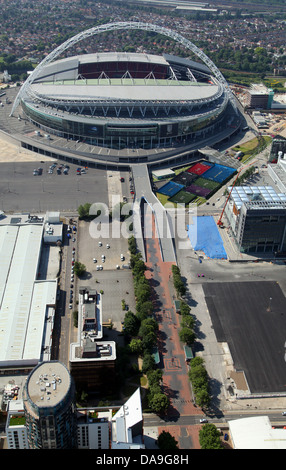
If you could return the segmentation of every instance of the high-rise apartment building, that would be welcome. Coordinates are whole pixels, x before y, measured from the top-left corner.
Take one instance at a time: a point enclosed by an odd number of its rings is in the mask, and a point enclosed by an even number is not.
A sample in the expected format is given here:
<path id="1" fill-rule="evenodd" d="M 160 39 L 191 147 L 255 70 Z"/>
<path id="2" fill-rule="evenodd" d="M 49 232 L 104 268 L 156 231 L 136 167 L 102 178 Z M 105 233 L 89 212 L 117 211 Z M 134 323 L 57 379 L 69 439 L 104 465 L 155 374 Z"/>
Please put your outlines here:
<path id="1" fill-rule="evenodd" d="M 75 400 L 75 389 L 73 380 L 68 370 L 61 362 L 54 361 L 40 363 L 29 375 L 23 391 L 23 398 L 29 447 L 31 449 L 72 449 L 77 447 L 77 428 Z"/>

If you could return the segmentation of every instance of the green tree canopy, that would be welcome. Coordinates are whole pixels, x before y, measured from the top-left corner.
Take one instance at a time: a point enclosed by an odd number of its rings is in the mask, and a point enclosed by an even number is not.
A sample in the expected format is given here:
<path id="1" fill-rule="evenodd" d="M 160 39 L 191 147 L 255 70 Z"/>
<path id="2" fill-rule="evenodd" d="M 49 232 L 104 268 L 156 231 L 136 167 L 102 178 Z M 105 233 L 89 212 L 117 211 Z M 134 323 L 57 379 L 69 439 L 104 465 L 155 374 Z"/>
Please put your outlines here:
<path id="1" fill-rule="evenodd" d="M 89 216 L 89 212 L 91 205 L 90 203 L 86 203 L 84 204 L 79 206 L 78 208 L 78 212 L 79 216 L 81 219 L 85 218 Z"/>
<path id="2" fill-rule="evenodd" d="M 164 450 L 173 450 L 178 449 L 178 442 L 170 433 L 166 431 L 163 431 L 159 434 L 158 439 L 158 445 L 159 449 Z"/>
<path id="3" fill-rule="evenodd" d="M 154 394 L 149 397 L 149 405 L 151 408 L 153 412 L 158 413 L 166 412 L 166 411 L 169 406 L 170 402 L 168 398 L 164 393 L 160 392 Z"/>
<path id="4" fill-rule="evenodd" d="M 192 345 L 194 342 L 196 338 L 196 335 L 192 329 L 185 326 L 182 326 L 184 327 L 180 330 L 179 335 L 180 340 L 188 345 Z"/>
<path id="5" fill-rule="evenodd" d="M 135 314 L 133 312 L 129 311 L 127 312 L 126 312 L 123 325 L 125 333 L 131 336 L 136 336 L 138 332 L 139 326 L 139 321 Z"/>
<path id="6" fill-rule="evenodd" d="M 222 449 L 222 444 L 220 440 L 220 434 L 218 430 L 215 425 L 210 423 L 205 423 L 202 427 L 199 433 L 199 440 L 201 448 L 202 449 Z"/>
<path id="7" fill-rule="evenodd" d="M 143 358 L 142 367 L 142 371 L 144 374 L 151 370 L 155 369 L 156 367 L 155 361 L 152 355 L 149 351 L 146 351 L 144 354 Z"/>
<path id="8" fill-rule="evenodd" d="M 129 346 L 131 353 L 136 354 L 141 354 L 142 350 L 143 352 L 143 347 L 142 340 L 139 338 L 132 338 L 129 344 Z"/>
<path id="9" fill-rule="evenodd" d="M 77 260 L 74 264 L 74 274 L 79 277 L 81 277 L 86 271 L 86 266 L 78 261 Z"/>

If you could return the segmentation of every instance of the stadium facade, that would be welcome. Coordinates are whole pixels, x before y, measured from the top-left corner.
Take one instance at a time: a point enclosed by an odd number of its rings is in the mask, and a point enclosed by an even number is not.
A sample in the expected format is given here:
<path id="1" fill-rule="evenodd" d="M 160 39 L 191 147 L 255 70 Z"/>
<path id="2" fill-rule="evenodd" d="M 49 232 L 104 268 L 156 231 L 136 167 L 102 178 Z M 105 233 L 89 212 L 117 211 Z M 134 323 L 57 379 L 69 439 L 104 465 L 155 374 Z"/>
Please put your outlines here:
<path id="1" fill-rule="evenodd" d="M 30 122 L 43 130 L 48 138 L 53 134 L 65 139 L 71 139 L 91 145 L 113 149 L 156 149 L 187 145 L 218 134 L 228 128 L 230 135 L 234 130 L 233 122 L 236 111 L 233 97 L 223 76 L 209 58 L 192 43 L 173 31 L 151 24 L 131 22 L 126 23 L 120 22 L 94 27 L 75 36 L 64 43 L 47 56 L 30 75 L 18 93 L 12 109 L 11 116 L 19 104 Z M 200 59 L 201 63 L 167 54 L 161 56 L 144 53 L 97 53 L 58 59 L 68 49 L 78 42 L 91 36 L 105 32 L 111 32 L 120 29 L 134 29 L 154 31 L 177 41 Z"/>

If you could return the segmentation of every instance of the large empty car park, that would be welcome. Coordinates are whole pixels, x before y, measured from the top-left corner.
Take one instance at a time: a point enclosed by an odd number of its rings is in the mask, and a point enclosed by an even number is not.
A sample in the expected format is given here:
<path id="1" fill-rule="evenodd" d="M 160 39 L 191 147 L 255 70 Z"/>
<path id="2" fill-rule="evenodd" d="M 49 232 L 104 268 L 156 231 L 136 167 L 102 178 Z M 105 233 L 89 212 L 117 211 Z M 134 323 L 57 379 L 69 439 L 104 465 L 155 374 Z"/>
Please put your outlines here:
<path id="1" fill-rule="evenodd" d="M 57 170 L 65 162 L 55 162 L 57 166 L 53 169 L 53 173 L 49 173 L 50 167 L 54 161 L 44 161 L 39 159 L 32 162 L 1 162 L 0 183 L 0 209 L 4 211 L 44 212 L 48 210 L 73 211 L 77 210 L 78 206 L 87 202 L 91 203 L 98 202 L 108 204 L 108 191 L 107 172 L 103 170 L 89 169 L 83 174 L 77 174 L 78 165 L 70 164 L 68 173 L 64 175 L 64 166 L 59 173 Z M 34 175 L 34 169 L 42 168 L 42 175 Z"/>
<path id="2" fill-rule="evenodd" d="M 246 282 L 206 283 L 203 287 L 206 302 L 216 336 L 218 342 L 224 342 L 228 343 L 235 369 L 239 371 L 244 371 L 250 392 L 254 394 L 265 393 L 269 394 L 286 392 L 285 346 L 286 306 L 286 300 L 278 282 L 259 281 L 261 282 Z"/>

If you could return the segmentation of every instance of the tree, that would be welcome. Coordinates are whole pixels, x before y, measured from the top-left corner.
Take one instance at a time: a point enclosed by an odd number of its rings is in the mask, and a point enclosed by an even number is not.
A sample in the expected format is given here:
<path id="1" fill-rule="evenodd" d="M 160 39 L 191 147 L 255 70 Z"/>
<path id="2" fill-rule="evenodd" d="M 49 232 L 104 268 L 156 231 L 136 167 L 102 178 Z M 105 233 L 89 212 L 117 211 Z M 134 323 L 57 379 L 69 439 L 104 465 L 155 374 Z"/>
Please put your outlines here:
<path id="1" fill-rule="evenodd" d="M 132 237 L 129 237 L 128 242 L 129 252 L 130 250 L 131 255 L 135 255 L 137 253 L 137 249 L 136 240 L 134 236 L 130 236 Z"/>
<path id="2" fill-rule="evenodd" d="M 151 290 L 148 280 L 142 274 L 139 279 L 135 280 L 134 287 L 135 294 L 137 302 L 141 304 L 150 300 Z"/>
<path id="3" fill-rule="evenodd" d="M 77 261 L 74 264 L 74 274 L 79 277 L 81 277 L 86 271 L 86 266 L 83 264 Z"/>
<path id="4" fill-rule="evenodd" d="M 132 338 L 132 339 L 129 344 L 129 346 L 131 353 L 136 354 L 140 354 L 142 352 L 143 348 L 142 340 L 138 338 Z"/>
<path id="5" fill-rule="evenodd" d="M 210 404 L 211 398 L 208 392 L 205 388 L 200 388 L 200 389 L 196 391 L 196 396 L 195 394 L 196 400 L 196 404 L 201 408 L 208 408 Z"/>
<path id="6" fill-rule="evenodd" d="M 185 301 L 181 300 L 180 303 L 180 311 L 181 315 L 188 315 L 190 314 L 190 310 L 191 310 L 189 306 Z"/>
<path id="7" fill-rule="evenodd" d="M 209 406 L 211 398 L 210 399 L 209 392 L 208 375 L 204 365 L 204 362 L 202 358 L 196 357 L 191 360 L 190 364 L 189 377 L 192 383 L 192 385 L 196 399 L 196 403 L 203 408 Z"/>
<path id="8" fill-rule="evenodd" d="M 185 326 L 180 330 L 179 335 L 180 341 L 181 341 L 187 344 L 188 345 L 192 345 L 194 342 L 196 338 L 196 336 L 192 329 L 189 328 Z"/>
<path id="9" fill-rule="evenodd" d="M 90 203 L 85 203 L 84 205 L 80 205 L 78 208 L 78 212 L 79 216 L 81 219 L 85 218 L 89 216 L 89 212 L 91 205 Z"/>
<path id="10" fill-rule="evenodd" d="M 181 278 L 180 270 L 179 270 L 178 266 L 174 265 L 172 267 L 173 280 L 174 286 L 177 292 L 178 297 L 179 296 L 183 296 L 186 292 L 186 288 Z"/>
<path id="11" fill-rule="evenodd" d="M 78 311 L 76 310 L 74 311 L 73 312 L 73 323 L 75 328 L 79 327 L 78 326 Z"/>
<path id="12" fill-rule="evenodd" d="M 144 337 L 147 333 L 158 331 L 158 324 L 156 320 L 154 318 L 150 317 L 145 319 L 141 322 L 141 323 L 139 331 L 139 333 L 138 333 L 140 337 Z"/>
<path id="13" fill-rule="evenodd" d="M 154 331 L 149 331 L 147 334 L 142 337 L 142 342 L 143 348 L 147 350 L 151 350 L 155 345 L 157 341 L 157 337 Z"/>
<path id="14" fill-rule="evenodd" d="M 195 322 L 194 318 L 190 315 L 186 315 L 182 317 L 181 324 L 182 327 L 186 327 L 193 330 Z"/>
<path id="15" fill-rule="evenodd" d="M 146 270 L 146 266 L 143 260 L 141 259 L 142 260 L 137 260 L 133 266 L 133 273 L 135 277 L 137 277 L 143 274 Z"/>
<path id="16" fill-rule="evenodd" d="M 148 316 L 152 315 L 153 311 L 153 303 L 150 301 L 146 301 L 141 303 L 137 302 L 136 307 L 137 313 L 137 317 L 142 321 L 148 317 Z"/>
<path id="17" fill-rule="evenodd" d="M 169 406 L 170 402 L 168 398 L 163 392 L 159 392 L 154 394 L 149 397 L 149 405 L 151 408 L 153 412 L 158 413 L 166 412 L 166 411 Z"/>
<path id="18" fill-rule="evenodd" d="M 166 431 L 163 431 L 159 434 L 158 439 L 158 445 L 159 449 L 164 450 L 173 450 L 178 449 L 178 442 L 170 433 Z"/>
<path id="19" fill-rule="evenodd" d="M 162 380 L 163 373 L 161 369 L 154 369 L 156 370 L 151 370 L 147 372 L 147 377 L 149 385 L 149 387 L 151 387 L 157 384 L 160 384 Z"/>
<path id="20" fill-rule="evenodd" d="M 123 324 L 125 333 L 131 336 L 136 336 L 138 332 L 139 325 L 139 321 L 134 313 L 130 311 L 127 311 L 125 315 Z"/>
<path id="21" fill-rule="evenodd" d="M 220 434 L 218 430 L 215 425 L 210 423 L 205 423 L 207 424 L 204 424 L 199 433 L 199 440 L 201 448 L 202 449 L 223 449 L 222 444 L 220 440 Z"/>
<path id="22" fill-rule="evenodd" d="M 156 366 L 155 361 L 153 357 L 150 352 L 149 353 L 148 351 L 144 353 L 142 365 L 142 371 L 144 374 L 153 369 L 155 369 Z"/>

